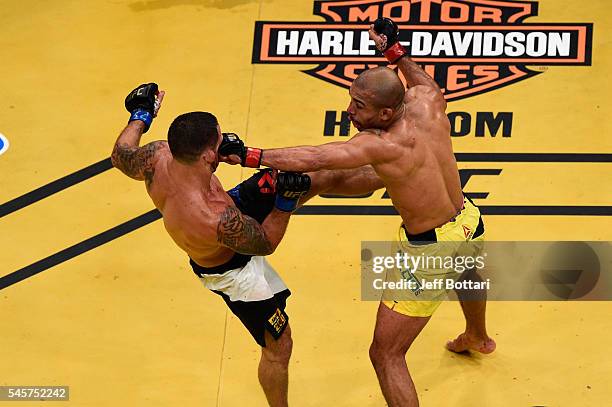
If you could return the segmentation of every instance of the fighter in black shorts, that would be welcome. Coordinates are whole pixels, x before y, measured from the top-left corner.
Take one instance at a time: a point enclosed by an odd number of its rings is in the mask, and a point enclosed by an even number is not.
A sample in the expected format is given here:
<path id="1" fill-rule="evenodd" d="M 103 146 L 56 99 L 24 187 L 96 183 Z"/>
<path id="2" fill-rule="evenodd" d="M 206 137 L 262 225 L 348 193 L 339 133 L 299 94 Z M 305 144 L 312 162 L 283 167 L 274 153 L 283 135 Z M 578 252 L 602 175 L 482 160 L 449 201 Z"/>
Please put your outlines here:
<path id="1" fill-rule="evenodd" d="M 139 148 L 141 135 L 148 130 L 161 105 L 164 95 L 154 83 L 140 85 L 128 95 L 124 104 L 132 116 L 116 142 L 111 156 L 114 166 L 133 179 L 145 181 L 148 194 L 163 217 L 164 226 L 175 243 L 189 255 L 191 265 L 205 286 L 221 296 L 263 349 L 257 375 L 270 405 L 287 406 L 288 364 L 292 349 L 291 331 L 284 304 L 290 292 L 263 256 L 273 253 L 283 237 L 291 214 L 301 202 L 319 193 L 358 195 L 381 188 L 382 184 L 369 165 L 351 170 L 325 171 L 308 174 L 260 172 L 227 193 L 214 173 L 219 164 L 219 148 L 222 142 L 233 148 L 232 135 L 223 136 L 215 116 L 207 112 L 192 112 L 178 116 L 168 129 L 168 140 L 154 141 Z M 259 158 L 245 150 L 244 158 L 251 164 Z"/>
<path id="2" fill-rule="evenodd" d="M 256 256 L 235 252 L 231 259 L 225 263 L 214 267 L 202 267 L 190 258 L 190 265 L 206 287 L 222 297 L 232 312 L 238 317 L 260 346 L 266 347 L 264 335 L 265 330 L 277 340 L 288 325 L 288 317 L 285 311 L 286 300 L 291 293 L 279 276 L 263 256 Z M 261 225 L 274 208 L 276 197 L 276 184 L 277 172 L 272 170 L 260 170 L 252 176 L 227 192 L 241 213 L 254 219 Z M 282 174 L 281 177 L 292 177 L 291 182 L 304 182 L 308 188 L 311 179 L 306 175 Z"/>

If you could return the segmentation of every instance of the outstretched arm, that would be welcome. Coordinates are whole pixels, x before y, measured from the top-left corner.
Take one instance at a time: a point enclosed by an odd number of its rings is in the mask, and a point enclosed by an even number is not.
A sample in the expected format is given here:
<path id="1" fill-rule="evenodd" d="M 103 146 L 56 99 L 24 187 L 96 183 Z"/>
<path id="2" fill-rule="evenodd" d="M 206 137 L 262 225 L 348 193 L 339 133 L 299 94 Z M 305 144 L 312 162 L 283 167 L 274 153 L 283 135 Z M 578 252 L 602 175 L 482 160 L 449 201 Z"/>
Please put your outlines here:
<path id="1" fill-rule="evenodd" d="M 376 164 L 393 159 L 397 150 L 388 146 L 386 141 L 372 133 L 362 132 L 346 142 L 336 142 L 315 146 L 306 146 L 264 150 L 262 154 L 262 164 L 274 168 L 287 171 L 308 172 L 323 170 L 350 169 L 359 167 L 369 164 Z"/>
<path id="2" fill-rule="evenodd" d="M 309 172 L 325 169 L 355 168 L 369 163 L 367 155 L 361 148 L 353 146 L 343 142 L 335 142 L 317 146 L 304 146 L 273 149 L 266 149 L 262 155 L 262 164 L 269 167 L 286 171 Z"/>

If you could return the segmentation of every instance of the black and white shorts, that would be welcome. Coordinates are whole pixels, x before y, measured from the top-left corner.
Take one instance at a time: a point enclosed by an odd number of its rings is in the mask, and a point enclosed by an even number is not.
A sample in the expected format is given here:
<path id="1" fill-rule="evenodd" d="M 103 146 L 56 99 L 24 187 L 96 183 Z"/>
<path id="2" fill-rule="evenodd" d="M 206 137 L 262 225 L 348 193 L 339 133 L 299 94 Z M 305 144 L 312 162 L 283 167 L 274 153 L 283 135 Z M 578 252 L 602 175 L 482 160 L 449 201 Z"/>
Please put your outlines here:
<path id="1" fill-rule="evenodd" d="M 260 346 L 265 347 L 265 334 L 266 329 L 276 340 L 282 335 L 288 323 L 288 317 L 285 311 L 286 301 L 291 294 L 286 285 L 264 257 L 235 253 L 233 257 L 225 264 L 210 268 L 201 267 L 191 260 L 190 263 L 194 271 L 206 287 L 222 297 L 232 312 L 240 319 Z M 241 212 L 262 223 L 274 207 L 276 171 L 265 169 L 257 172 L 227 192 Z"/>
<path id="2" fill-rule="evenodd" d="M 263 256 L 253 256 L 244 266 L 229 270 L 221 274 L 207 274 L 201 272 L 206 270 L 191 260 L 191 265 L 205 287 L 222 297 L 232 312 L 238 317 L 260 346 L 265 347 L 265 338 L 264 333 L 266 329 L 276 340 L 280 337 L 288 324 L 289 318 L 285 311 L 286 299 L 291 295 L 290 291 L 280 277 Z"/>

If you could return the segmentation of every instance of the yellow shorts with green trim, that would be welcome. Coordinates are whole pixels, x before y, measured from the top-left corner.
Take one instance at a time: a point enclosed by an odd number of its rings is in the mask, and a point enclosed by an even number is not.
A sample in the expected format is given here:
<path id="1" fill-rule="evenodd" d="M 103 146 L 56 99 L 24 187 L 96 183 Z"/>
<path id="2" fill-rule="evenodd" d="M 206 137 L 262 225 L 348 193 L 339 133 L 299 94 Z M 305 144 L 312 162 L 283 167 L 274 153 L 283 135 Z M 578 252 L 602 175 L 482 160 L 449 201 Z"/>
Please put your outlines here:
<path id="1" fill-rule="evenodd" d="M 419 257 L 423 259 L 423 264 L 416 267 L 411 272 L 407 270 L 397 269 L 390 270 L 387 274 L 387 281 L 398 281 L 403 280 L 412 281 L 414 289 L 406 288 L 399 291 L 385 289 L 382 298 L 382 302 L 391 309 L 401 314 L 416 317 L 428 317 L 432 315 L 441 303 L 447 296 L 447 291 L 441 282 L 439 286 L 431 282 L 450 279 L 457 280 L 461 275 L 457 267 L 449 268 L 447 264 L 459 264 L 457 260 L 455 263 L 447 263 L 436 259 L 458 260 L 459 258 L 476 257 L 482 253 L 484 238 L 484 226 L 479 209 L 468 199 L 464 197 L 464 207 L 453 220 L 435 229 L 436 242 L 414 244 L 409 241 L 404 227 L 400 225 L 398 235 L 395 240 L 397 252 L 402 252 L 414 258 Z"/>

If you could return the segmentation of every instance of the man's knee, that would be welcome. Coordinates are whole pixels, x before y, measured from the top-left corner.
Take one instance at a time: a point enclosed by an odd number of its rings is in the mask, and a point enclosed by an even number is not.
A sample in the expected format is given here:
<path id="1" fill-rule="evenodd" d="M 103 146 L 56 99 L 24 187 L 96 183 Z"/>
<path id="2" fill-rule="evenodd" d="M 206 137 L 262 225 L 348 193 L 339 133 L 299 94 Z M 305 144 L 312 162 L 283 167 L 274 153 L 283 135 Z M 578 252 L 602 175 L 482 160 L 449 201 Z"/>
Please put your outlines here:
<path id="1" fill-rule="evenodd" d="M 291 331 L 288 326 L 283 333 L 278 339 L 275 339 L 266 331 L 266 347 L 261 349 L 263 355 L 268 361 L 285 364 L 288 364 L 292 353 L 293 345 L 293 341 L 291 335 Z"/>
<path id="2" fill-rule="evenodd" d="M 397 359 L 404 359 L 406 354 L 408 351 L 412 342 L 409 338 L 402 337 L 401 335 L 392 335 L 381 330 L 375 330 L 374 337 L 369 349 L 369 353 L 370 359 L 374 365 L 384 365 L 384 364 Z"/>
<path id="3" fill-rule="evenodd" d="M 371 361 L 374 366 L 382 366 L 396 359 L 401 359 L 405 358 L 407 348 L 396 346 L 390 346 L 386 344 L 375 339 L 370 346 L 369 351 L 369 356 Z"/>
<path id="4" fill-rule="evenodd" d="M 377 343 L 373 341 L 370 346 L 369 351 L 369 356 L 371 363 L 375 366 L 381 365 L 383 362 L 385 356 L 384 353 L 380 347 Z"/>

